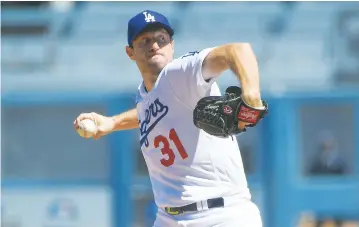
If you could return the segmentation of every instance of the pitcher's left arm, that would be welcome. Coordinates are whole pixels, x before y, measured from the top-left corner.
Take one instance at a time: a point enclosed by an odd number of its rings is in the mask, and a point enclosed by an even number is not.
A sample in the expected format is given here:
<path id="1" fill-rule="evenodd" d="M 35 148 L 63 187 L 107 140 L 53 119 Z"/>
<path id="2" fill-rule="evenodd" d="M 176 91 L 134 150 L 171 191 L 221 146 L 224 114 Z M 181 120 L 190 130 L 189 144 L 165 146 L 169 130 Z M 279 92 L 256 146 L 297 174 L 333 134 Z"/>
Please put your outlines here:
<path id="1" fill-rule="evenodd" d="M 223 45 L 213 48 L 203 61 L 202 68 L 202 75 L 206 81 L 220 75 L 225 71 L 229 69 L 236 75 L 239 80 L 241 84 L 242 92 L 242 99 L 250 106 L 257 108 L 264 107 L 261 100 L 260 89 L 260 82 L 258 65 L 256 57 L 252 49 L 250 44 L 246 43 L 232 43 Z"/>

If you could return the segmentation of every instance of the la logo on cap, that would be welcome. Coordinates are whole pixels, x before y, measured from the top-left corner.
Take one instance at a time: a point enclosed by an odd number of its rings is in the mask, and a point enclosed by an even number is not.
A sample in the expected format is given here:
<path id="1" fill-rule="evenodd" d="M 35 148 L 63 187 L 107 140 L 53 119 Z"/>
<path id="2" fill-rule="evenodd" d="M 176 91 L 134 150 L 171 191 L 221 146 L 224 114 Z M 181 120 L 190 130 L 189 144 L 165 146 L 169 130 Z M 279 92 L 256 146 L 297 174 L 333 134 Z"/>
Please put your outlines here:
<path id="1" fill-rule="evenodd" d="M 155 17 L 150 14 L 146 12 L 143 12 L 143 13 L 145 17 L 145 21 L 148 22 L 155 22 Z"/>

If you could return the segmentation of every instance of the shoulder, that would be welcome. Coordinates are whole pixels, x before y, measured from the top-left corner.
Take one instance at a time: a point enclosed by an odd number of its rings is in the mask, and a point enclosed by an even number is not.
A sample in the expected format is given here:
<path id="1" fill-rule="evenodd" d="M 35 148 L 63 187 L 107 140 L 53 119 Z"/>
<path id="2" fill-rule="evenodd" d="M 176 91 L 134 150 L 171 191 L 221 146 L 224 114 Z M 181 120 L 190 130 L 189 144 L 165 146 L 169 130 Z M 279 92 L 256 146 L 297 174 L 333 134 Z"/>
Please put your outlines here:
<path id="1" fill-rule="evenodd" d="M 175 59 L 166 66 L 164 70 L 166 73 L 176 71 L 178 72 L 183 71 L 181 72 L 186 71 L 192 68 L 198 67 L 202 66 L 202 64 L 205 58 L 210 52 L 213 48 L 208 48 L 198 51 L 196 50 L 188 52 Z"/>
<path id="2" fill-rule="evenodd" d="M 208 55 L 213 48 L 212 46 L 211 48 L 207 48 L 200 50 L 196 50 L 188 52 L 173 60 L 171 63 L 175 64 L 184 63 L 182 62 L 187 62 L 195 60 L 199 60 L 204 57 Z"/>
<path id="3" fill-rule="evenodd" d="M 170 63 L 166 66 L 166 68 L 171 69 L 171 68 L 175 68 L 184 65 L 182 64 L 187 64 L 189 62 L 194 60 L 199 53 L 199 51 L 191 51 L 175 59 Z"/>
<path id="4" fill-rule="evenodd" d="M 196 50 L 195 51 L 191 51 L 183 55 L 176 59 L 186 60 L 190 59 L 190 58 L 195 56 L 199 54 L 201 52 Z"/>

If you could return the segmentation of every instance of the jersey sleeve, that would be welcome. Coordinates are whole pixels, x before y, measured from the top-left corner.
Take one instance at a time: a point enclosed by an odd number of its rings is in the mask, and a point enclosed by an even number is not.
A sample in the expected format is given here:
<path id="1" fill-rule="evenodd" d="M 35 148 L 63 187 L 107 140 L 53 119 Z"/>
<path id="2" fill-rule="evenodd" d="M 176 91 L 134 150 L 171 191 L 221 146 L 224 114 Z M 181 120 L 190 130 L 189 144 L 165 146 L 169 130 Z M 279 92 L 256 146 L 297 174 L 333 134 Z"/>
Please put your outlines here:
<path id="1" fill-rule="evenodd" d="M 165 70 L 165 76 L 167 79 L 171 89 L 174 93 L 177 98 L 182 102 L 189 104 L 195 104 L 201 97 L 208 96 L 211 92 L 212 86 L 215 81 L 217 77 L 215 76 L 211 78 L 206 78 L 206 75 L 203 75 L 202 70 L 202 65 L 204 60 L 213 48 L 208 48 L 199 52 L 195 51 L 187 54 L 173 61 Z"/>

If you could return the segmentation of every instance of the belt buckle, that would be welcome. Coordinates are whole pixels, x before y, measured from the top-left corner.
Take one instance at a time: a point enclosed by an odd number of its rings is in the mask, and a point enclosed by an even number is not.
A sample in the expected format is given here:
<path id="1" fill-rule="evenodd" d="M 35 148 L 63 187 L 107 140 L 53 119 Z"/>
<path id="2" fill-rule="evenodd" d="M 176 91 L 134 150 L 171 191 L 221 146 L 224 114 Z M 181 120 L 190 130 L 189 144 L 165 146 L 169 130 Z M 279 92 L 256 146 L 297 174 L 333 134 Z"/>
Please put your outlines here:
<path id="1" fill-rule="evenodd" d="M 168 207 L 166 207 L 165 210 L 166 212 L 172 215 L 177 215 L 180 213 L 177 209 L 177 211 L 172 211 L 172 209 Z"/>

